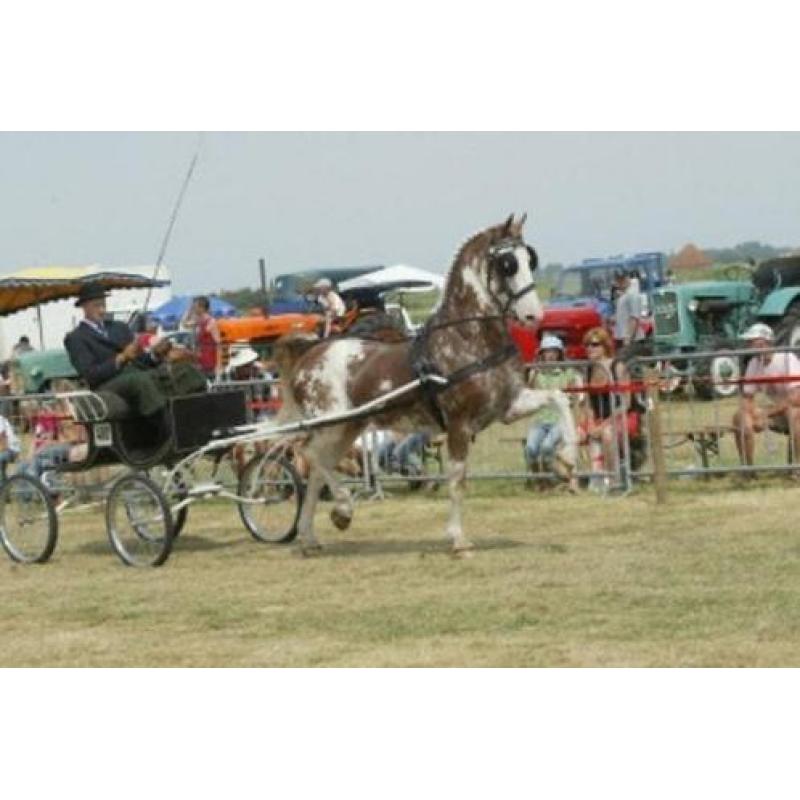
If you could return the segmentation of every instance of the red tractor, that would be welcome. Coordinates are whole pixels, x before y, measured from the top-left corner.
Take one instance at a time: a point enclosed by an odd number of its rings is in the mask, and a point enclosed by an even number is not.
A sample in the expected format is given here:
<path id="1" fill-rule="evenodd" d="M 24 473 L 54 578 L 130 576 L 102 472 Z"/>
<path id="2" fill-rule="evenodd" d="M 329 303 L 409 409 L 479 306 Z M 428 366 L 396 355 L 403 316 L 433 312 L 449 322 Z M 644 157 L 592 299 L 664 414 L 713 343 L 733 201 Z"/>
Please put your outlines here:
<path id="1" fill-rule="evenodd" d="M 545 307 L 544 318 L 540 324 L 534 327 L 511 323 L 510 332 L 519 349 L 524 363 L 528 364 L 534 361 L 537 355 L 542 336 L 546 334 L 555 335 L 564 342 L 566 359 L 582 360 L 586 358 L 586 352 L 583 346 L 583 338 L 590 329 L 603 326 L 603 320 L 598 310 L 592 306 L 581 307 Z"/>

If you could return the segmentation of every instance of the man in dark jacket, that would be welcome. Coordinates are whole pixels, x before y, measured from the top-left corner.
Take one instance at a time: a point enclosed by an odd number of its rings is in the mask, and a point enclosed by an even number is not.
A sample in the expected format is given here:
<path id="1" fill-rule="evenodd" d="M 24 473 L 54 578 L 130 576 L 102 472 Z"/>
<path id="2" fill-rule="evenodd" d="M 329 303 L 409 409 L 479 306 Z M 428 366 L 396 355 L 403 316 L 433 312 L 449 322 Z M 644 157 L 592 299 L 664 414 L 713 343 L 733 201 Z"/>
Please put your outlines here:
<path id="1" fill-rule="evenodd" d="M 76 305 L 83 310 L 84 318 L 63 340 L 72 364 L 91 389 L 111 392 L 123 398 L 130 406 L 134 414 L 147 417 L 159 412 L 166 406 L 167 396 L 204 391 L 207 383 L 201 373 L 187 364 L 169 365 L 164 362 L 171 342 L 165 341 L 156 345 L 150 353 L 144 353 L 128 326 L 117 321 L 105 322 L 105 291 L 101 285 L 89 284 L 82 287 Z"/>

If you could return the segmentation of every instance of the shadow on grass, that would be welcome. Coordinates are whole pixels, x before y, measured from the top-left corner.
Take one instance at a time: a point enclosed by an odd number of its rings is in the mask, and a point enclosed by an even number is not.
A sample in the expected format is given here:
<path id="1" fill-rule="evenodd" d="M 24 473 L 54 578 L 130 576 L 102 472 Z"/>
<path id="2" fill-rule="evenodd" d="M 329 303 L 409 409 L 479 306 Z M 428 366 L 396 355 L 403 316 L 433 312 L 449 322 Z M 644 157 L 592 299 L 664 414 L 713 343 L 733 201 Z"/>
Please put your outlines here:
<path id="1" fill-rule="evenodd" d="M 172 552 L 196 552 L 220 550 L 240 546 L 245 542 L 244 538 L 236 541 L 220 541 L 197 536 L 182 534 L 174 542 Z M 86 555 L 109 557 L 109 555 L 114 556 L 114 552 L 107 539 L 101 539 L 83 544 L 75 548 L 76 552 Z"/>
<path id="2" fill-rule="evenodd" d="M 324 542 L 321 556 L 326 557 L 342 557 L 388 555 L 417 554 L 421 556 L 438 555 L 452 556 L 450 544 L 443 539 L 403 539 L 375 541 L 367 540 L 350 540 L 330 542 Z M 476 548 L 472 551 L 477 555 L 484 551 L 499 550 L 526 547 L 526 543 L 511 539 L 494 537 L 490 539 L 473 539 Z"/>

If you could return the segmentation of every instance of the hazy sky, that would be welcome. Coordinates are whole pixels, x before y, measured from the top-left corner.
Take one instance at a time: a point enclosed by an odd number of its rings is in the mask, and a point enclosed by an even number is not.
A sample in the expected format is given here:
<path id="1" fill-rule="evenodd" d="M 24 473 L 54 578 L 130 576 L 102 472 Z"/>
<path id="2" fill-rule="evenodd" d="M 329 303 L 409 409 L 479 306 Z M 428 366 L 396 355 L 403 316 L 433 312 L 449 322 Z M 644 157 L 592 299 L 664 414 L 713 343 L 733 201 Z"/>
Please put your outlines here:
<path id="1" fill-rule="evenodd" d="M 201 136 L 201 155 L 165 258 L 178 291 L 236 288 L 257 283 L 257 259 L 266 256 L 270 274 L 315 266 L 406 263 L 443 272 L 464 238 L 513 212 L 528 211 L 527 237 L 538 249 L 543 263 L 641 250 L 674 249 L 691 240 L 701 246 L 725 246 L 756 238 L 779 246 L 800 244 L 800 134 L 358 134 L 210 134 Z M 173 204 L 198 141 L 197 134 L 48 134 L 0 134 L 0 273 L 30 265 L 99 263 L 111 267 L 154 263 Z"/>

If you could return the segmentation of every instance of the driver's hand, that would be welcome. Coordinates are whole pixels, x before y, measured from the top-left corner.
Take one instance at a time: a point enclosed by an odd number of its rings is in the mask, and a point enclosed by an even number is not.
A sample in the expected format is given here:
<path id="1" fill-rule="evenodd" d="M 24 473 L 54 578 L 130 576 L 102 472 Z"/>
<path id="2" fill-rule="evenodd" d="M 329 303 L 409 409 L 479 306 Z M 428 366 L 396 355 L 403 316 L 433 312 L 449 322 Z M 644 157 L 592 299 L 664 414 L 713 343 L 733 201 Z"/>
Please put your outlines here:
<path id="1" fill-rule="evenodd" d="M 127 345 L 121 352 L 124 361 L 133 361 L 141 352 L 138 342 L 134 340 Z"/>
<path id="2" fill-rule="evenodd" d="M 152 347 L 152 352 L 156 357 L 160 358 L 164 358 L 167 353 L 169 352 L 172 347 L 172 342 L 168 339 L 163 339 Z"/>

